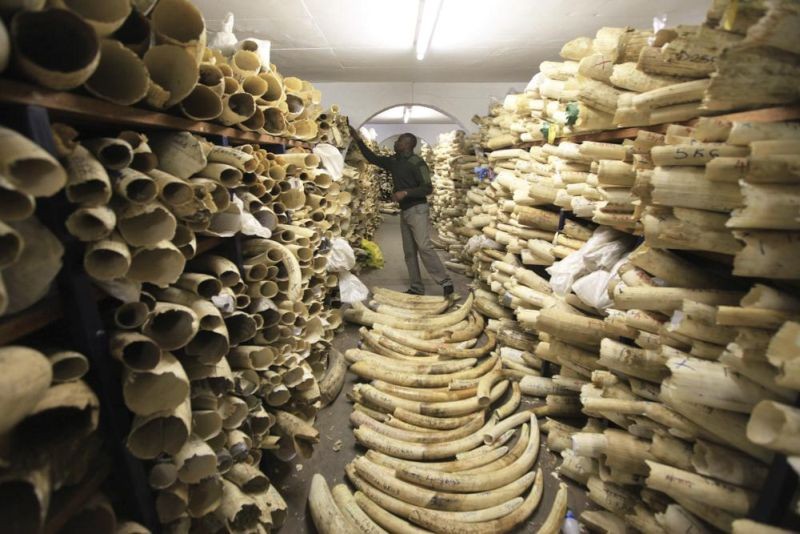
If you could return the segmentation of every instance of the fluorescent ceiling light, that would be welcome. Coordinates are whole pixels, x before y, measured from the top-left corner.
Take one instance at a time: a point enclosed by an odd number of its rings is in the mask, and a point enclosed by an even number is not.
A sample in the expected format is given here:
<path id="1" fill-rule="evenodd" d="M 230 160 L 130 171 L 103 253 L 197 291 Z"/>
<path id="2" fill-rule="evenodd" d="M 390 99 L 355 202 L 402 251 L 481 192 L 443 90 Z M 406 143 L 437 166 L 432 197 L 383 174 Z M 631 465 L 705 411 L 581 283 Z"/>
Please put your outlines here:
<path id="1" fill-rule="evenodd" d="M 399 9 L 396 0 L 352 0 L 348 2 L 334 2 L 326 1 L 327 5 L 320 9 L 326 19 L 321 22 L 322 31 L 334 48 L 364 48 L 384 50 L 408 51 L 409 43 L 413 43 L 418 16 L 412 2 L 408 9 Z M 342 23 L 341 17 L 351 13 L 356 19 L 346 24 Z M 316 20 L 315 6 L 323 3 L 318 0 L 310 3 L 310 8 Z M 347 8 L 341 6 L 347 4 Z"/>
<path id="2" fill-rule="evenodd" d="M 404 107 L 403 116 L 403 123 L 408 123 L 410 119 L 412 110 L 411 106 L 406 106 Z"/>
<path id="3" fill-rule="evenodd" d="M 433 34 L 434 33 L 441 9 L 443 0 L 420 0 L 419 16 L 417 26 L 417 36 L 415 45 L 417 60 L 423 60 L 429 48 Z"/>

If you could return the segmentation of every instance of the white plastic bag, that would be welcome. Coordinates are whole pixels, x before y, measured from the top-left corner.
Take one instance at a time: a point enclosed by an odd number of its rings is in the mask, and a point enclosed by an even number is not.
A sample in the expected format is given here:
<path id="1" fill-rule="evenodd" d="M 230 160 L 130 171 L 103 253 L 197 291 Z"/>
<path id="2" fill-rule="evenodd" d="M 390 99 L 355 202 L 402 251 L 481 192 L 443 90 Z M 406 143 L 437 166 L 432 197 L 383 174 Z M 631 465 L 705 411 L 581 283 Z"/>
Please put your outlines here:
<path id="1" fill-rule="evenodd" d="M 569 293 L 576 279 L 596 270 L 610 270 L 614 265 L 632 246 L 632 238 L 626 234 L 605 226 L 600 226 L 594 233 L 587 243 L 576 252 L 570 255 L 545 270 L 551 275 L 550 285 L 556 295 L 564 296 Z"/>
<path id="2" fill-rule="evenodd" d="M 323 143 L 315 146 L 312 152 L 321 159 L 323 166 L 334 181 L 338 181 L 342 178 L 344 167 L 344 159 L 339 149 L 332 145 Z"/>
<path id="3" fill-rule="evenodd" d="M 611 270 L 597 270 L 579 279 L 572 284 L 572 290 L 580 300 L 586 304 L 599 310 L 603 310 L 612 306 L 613 302 L 608 294 L 608 287 L 611 280 L 615 278 L 618 270 L 627 260 L 628 255 L 627 253 L 619 260 L 618 260 Z"/>
<path id="4" fill-rule="evenodd" d="M 653 35 L 648 38 L 648 45 L 652 46 L 655 42 L 657 33 L 666 27 L 668 18 L 666 12 L 652 18 L 653 25 Z M 727 30 L 729 28 L 723 28 Z"/>
<path id="5" fill-rule="evenodd" d="M 225 293 L 221 293 L 211 297 L 211 301 L 221 312 L 226 313 L 232 313 L 236 308 L 236 303 L 234 298 L 231 294 Z"/>
<path id="6" fill-rule="evenodd" d="M 496 250 L 502 250 L 503 247 L 483 234 L 479 234 L 471 237 L 468 241 L 465 247 L 465 252 L 469 255 L 473 254 L 483 248 L 488 248 Z"/>
<path id="7" fill-rule="evenodd" d="M 269 239 L 272 234 L 271 230 L 263 226 L 255 217 L 255 216 L 245 210 L 243 202 L 238 196 L 234 195 L 231 201 L 240 208 L 241 214 L 241 231 L 244 235 L 262 237 L 260 238 Z"/>
<path id="8" fill-rule="evenodd" d="M 364 301 L 369 296 L 369 291 L 366 285 L 361 282 L 359 278 L 349 272 L 346 271 L 339 274 L 339 285 L 341 300 L 344 303 L 352 304 L 352 303 Z"/>
<path id="9" fill-rule="evenodd" d="M 226 210 L 215 213 L 212 217 L 211 224 L 204 233 L 218 237 L 232 237 L 242 229 L 242 215 L 243 205 L 232 202 Z"/>
<path id="10" fill-rule="evenodd" d="M 335 272 L 350 271 L 355 265 L 356 261 L 355 254 L 348 241 L 340 237 L 338 237 L 331 240 L 331 251 L 328 259 L 327 268 L 327 272 Z"/>
<path id="11" fill-rule="evenodd" d="M 233 32 L 234 24 L 234 14 L 228 11 L 222 22 L 222 27 L 221 31 L 214 33 L 208 40 L 208 48 L 216 48 L 220 50 L 224 56 L 229 57 L 234 53 L 237 43 L 237 39 Z"/>

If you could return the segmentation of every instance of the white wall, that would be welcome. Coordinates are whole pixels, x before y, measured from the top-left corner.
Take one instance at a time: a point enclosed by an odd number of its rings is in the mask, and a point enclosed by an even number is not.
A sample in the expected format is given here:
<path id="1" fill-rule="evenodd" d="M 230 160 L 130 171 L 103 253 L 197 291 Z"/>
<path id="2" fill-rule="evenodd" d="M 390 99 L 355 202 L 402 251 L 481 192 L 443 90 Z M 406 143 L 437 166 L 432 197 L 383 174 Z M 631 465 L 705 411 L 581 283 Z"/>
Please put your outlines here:
<path id="1" fill-rule="evenodd" d="M 344 114 L 349 115 L 351 124 L 358 127 L 374 114 L 392 106 L 412 103 L 433 107 L 456 118 L 466 130 L 473 130 L 477 127 L 470 121 L 474 114 L 482 115 L 487 113 L 490 97 L 501 99 L 512 89 L 519 91 L 523 90 L 528 81 L 510 81 L 491 83 L 453 83 L 365 82 L 360 83 L 344 82 L 326 82 L 314 83 L 315 87 L 322 91 L 323 105 L 338 104 Z"/>
<path id="2" fill-rule="evenodd" d="M 365 126 L 369 128 L 374 128 L 378 134 L 377 140 L 380 143 L 392 136 L 407 132 L 411 133 L 433 145 L 437 143 L 439 135 L 453 130 L 460 129 L 459 125 L 455 123 L 442 124 L 438 123 L 434 124 L 385 124 L 367 123 Z"/>

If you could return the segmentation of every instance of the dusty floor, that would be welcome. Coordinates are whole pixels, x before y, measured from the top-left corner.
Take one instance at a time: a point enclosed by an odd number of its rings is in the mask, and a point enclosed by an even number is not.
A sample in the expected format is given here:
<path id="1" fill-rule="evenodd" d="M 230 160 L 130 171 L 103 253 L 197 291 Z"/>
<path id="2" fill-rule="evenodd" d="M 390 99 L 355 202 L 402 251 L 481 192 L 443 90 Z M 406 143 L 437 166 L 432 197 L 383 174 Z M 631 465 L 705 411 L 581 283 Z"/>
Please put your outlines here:
<path id="1" fill-rule="evenodd" d="M 270 462 L 268 474 L 287 502 L 289 509 L 289 517 L 280 532 L 295 534 L 316 532 L 307 509 L 307 496 L 312 476 L 318 472 L 323 474 L 331 487 L 346 480 L 344 466 L 357 455 L 363 453 L 364 449 L 356 443 L 349 424 L 349 417 L 352 410 L 346 395 L 356 381 L 354 375 L 348 373 L 343 390 L 335 402 L 320 412 L 316 423 L 322 437 L 311 459 L 303 461 L 299 459 L 288 463 L 277 461 Z M 384 221 L 375 239 L 382 249 L 385 259 L 384 269 L 363 271 L 359 276 L 368 287 L 378 286 L 404 291 L 408 284 L 400 237 L 399 216 L 384 216 Z M 542 444 L 536 466 L 543 468 L 545 476 L 545 489 L 543 498 L 535 514 L 514 532 L 535 532 L 547 515 L 559 483 L 552 471 L 559 462 L 557 456 L 551 453 Z M 358 326 L 348 325 L 336 337 L 334 344 L 341 351 L 355 347 L 358 341 Z M 585 490 L 576 484 L 567 481 L 569 485 L 569 507 L 578 515 L 587 505 Z M 468 291 L 470 279 L 455 273 L 451 273 L 458 293 L 463 297 Z M 428 294 L 436 294 L 441 290 L 426 274 L 425 281 Z"/>

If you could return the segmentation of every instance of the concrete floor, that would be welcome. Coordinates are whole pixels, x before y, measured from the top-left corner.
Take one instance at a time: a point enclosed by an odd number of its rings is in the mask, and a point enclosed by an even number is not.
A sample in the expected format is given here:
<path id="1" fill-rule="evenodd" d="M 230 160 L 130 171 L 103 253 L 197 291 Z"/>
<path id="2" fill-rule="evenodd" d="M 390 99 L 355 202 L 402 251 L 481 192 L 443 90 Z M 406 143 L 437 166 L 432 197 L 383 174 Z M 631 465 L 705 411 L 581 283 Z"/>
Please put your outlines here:
<path id="1" fill-rule="evenodd" d="M 346 480 L 344 468 L 355 456 L 364 453 L 364 448 L 356 444 L 349 422 L 352 406 L 345 396 L 357 381 L 355 375 L 348 373 L 343 390 L 335 402 L 320 412 L 317 419 L 317 427 L 320 432 L 320 442 L 315 448 L 313 458 L 303 461 L 298 458 L 291 462 L 285 463 L 275 460 L 269 463 L 268 474 L 287 502 L 290 511 L 281 532 L 295 534 L 317 532 L 307 510 L 307 497 L 312 476 L 316 473 L 322 473 L 331 487 Z M 381 248 L 385 259 L 385 268 L 378 270 L 366 270 L 358 275 L 368 287 L 378 286 L 403 291 L 409 288 L 401 244 L 399 217 L 386 215 L 375 239 Z M 536 467 L 543 468 L 545 484 L 544 496 L 535 514 L 514 532 L 535 532 L 546 517 L 558 487 L 558 480 L 553 470 L 560 459 L 541 445 Z M 355 347 L 358 341 L 358 326 L 346 325 L 343 331 L 338 334 L 333 345 L 341 351 Z M 569 487 L 569 506 L 577 515 L 587 507 L 586 493 L 583 488 L 567 480 Z M 457 291 L 463 298 L 468 292 L 471 279 L 451 272 Z M 441 289 L 425 274 L 426 294 L 437 294 Z M 523 398 L 522 409 L 530 404 Z M 542 442 L 547 437 L 542 434 Z M 446 254 L 440 251 L 443 258 Z"/>

